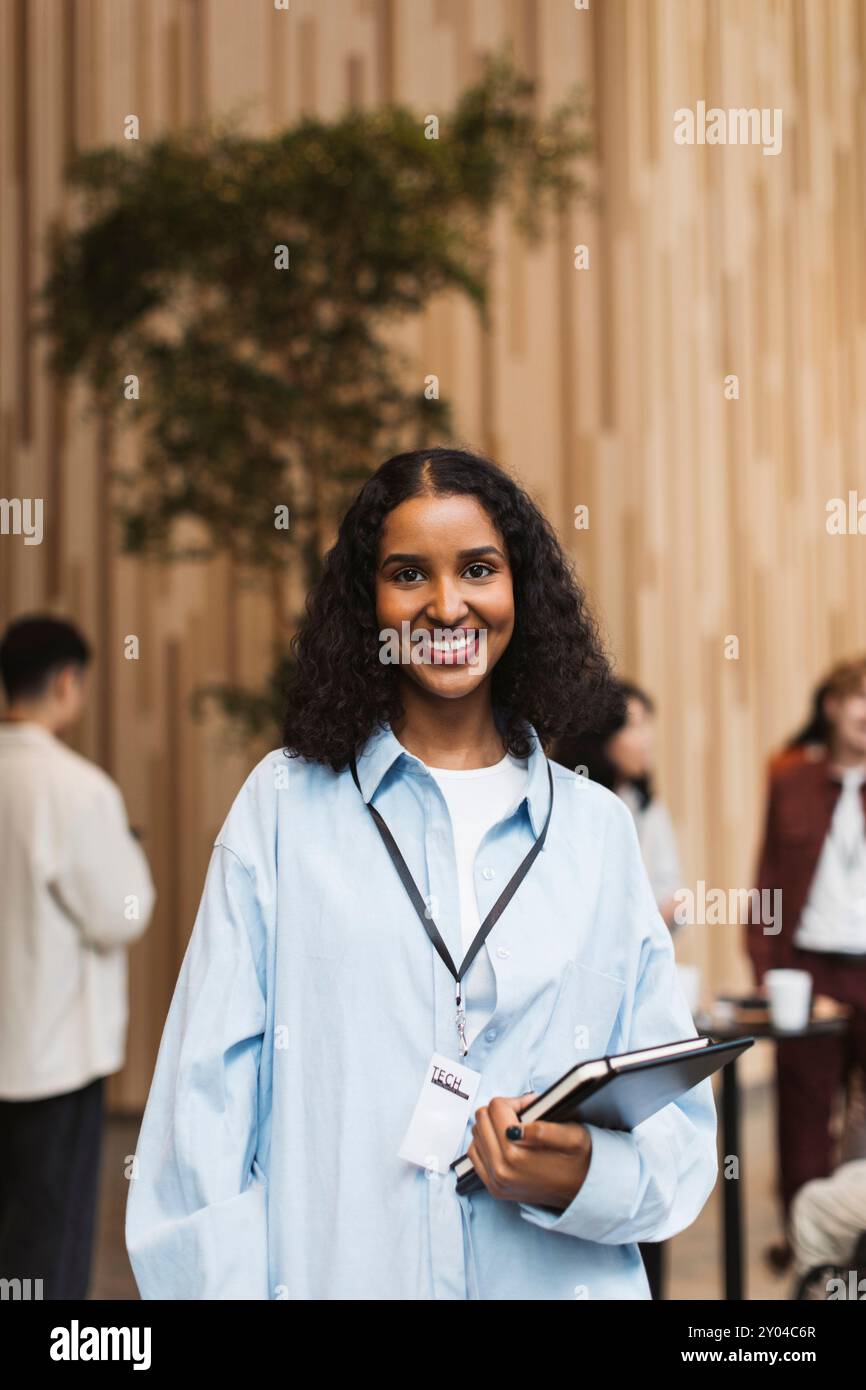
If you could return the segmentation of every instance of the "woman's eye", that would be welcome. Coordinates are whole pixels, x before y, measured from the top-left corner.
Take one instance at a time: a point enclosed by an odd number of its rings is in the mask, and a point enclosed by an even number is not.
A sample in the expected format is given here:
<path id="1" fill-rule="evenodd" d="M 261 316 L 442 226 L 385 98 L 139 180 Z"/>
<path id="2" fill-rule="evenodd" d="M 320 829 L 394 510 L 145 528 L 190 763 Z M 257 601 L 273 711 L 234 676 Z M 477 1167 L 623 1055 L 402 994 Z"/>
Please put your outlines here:
<path id="1" fill-rule="evenodd" d="M 469 577 L 475 579 L 483 579 L 489 574 L 494 572 L 493 567 L 485 562 L 474 562 L 463 572 Z M 415 567 L 405 567 L 393 575 L 393 581 L 415 583 L 419 578 L 423 579 L 423 573 Z"/>

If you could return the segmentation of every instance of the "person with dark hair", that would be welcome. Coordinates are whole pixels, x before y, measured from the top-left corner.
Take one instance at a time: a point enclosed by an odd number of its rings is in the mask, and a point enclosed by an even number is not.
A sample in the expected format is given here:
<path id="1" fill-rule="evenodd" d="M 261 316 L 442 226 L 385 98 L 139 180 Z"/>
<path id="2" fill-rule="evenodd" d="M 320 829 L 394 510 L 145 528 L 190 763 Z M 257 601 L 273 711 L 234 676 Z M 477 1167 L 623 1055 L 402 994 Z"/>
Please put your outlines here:
<path id="1" fill-rule="evenodd" d="M 644 862 L 661 915 L 673 934 L 677 929 L 675 894 L 682 882 L 674 828 L 666 806 L 654 791 L 652 779 L 654 751 L 654 705 L 649 695 L 631 681 L 619 680 L 616 685 L 615 716 L 601 732 L 589 732 L 579 735 L 568 734 L 556 744 L 556 756 L 558 761 L 615 792 L 626 802 L 634 817 Z"/>
<path id="2" fill-rule="evenodd" d="M 781 747 L 772 752 L 767 762 L 768 789 L 777 777 L 791 768 L 826 759 L 830 728 L 824 706 L 830 690 L 828 678 L 824 677 L 815 688 L 812 695 L 809 713 L 805 722 Z M 764 1253 L 771 1268 L 778 1272 L 787 1268 L 791 1260 L 791 1245 L 786 1235 L 780 1240 L 773 1241 Z M 850 1080 L 852 1100 L 856 1094 L 857 1073 L 852 1073 Z M 846 1115 L 846 1129 L 850 1130 L 854 1115 L 850 1107 Z"/>
<path id="3" fill-rule="evenodd" d="M 74 722 L 83 706 L 85 672 L 91 660 L 91 650 L 85 638 L 71 623 L 49 616 L 32 616 L 15 620 L 7 628 L 0 643 L 0 673 L 7 702 L 16 712 L 12 717 L 21 720 L 23 710 L 39 704 L 43 715 L 52 701 L 64 707 L 64 724 Z"/>
<path id="4" fill-rule="evenodd" d="M 812 997 L 825 996 L 851 1009 L 850 1032 L 818 1038 L 789 1038 L 777 1050 L 778 1190 L 786 1236 L 770 1246 L 765 1255 L 776 1270 L 785 1270 L 792 1257 L 789 1229 L 793 1200 L 805 1183 L 830 1176 L 834 1158 L 833 1110 L 843 1086 L 851 1083 L 853 1070 L 866 1071 L 866 658 L 840 663 L 825 680 L 820 712 L 827 723 L 824 755 L 785 767 L 770 780 L 762 844 L 757 865 L 755 903 L 765 901 L 765 894 L 780 893 L 782 915 L 768 926 L 750 899 L 744 939 L 758 989 L 765 990 L 764 977 L 769 969 L 798 969 L 812 976 Z"/>
<path id="5" fill-rule="evenodd" d="M 154 890 L 146 858 L 129 829 L 121 792 L 107 774 L 65 745 L 57 735 L 75 723 L 84 705 L 90 646 L 71 623 L 49 616 L 32 616 L 11 622 L 0 641 L 0 672 L 7 703 L 0 730 L 0 1046 L 0 1279 L 32 1281 L 46 1299 L 84 1299 L 88 1287 L 98 1187 L 104 1080 L 123 1065 L 126 1039 L 126 947 L 144 931 L 153 908 Z"/>
<path id="6" fill-rule="evenodd" d="M 127 1208 L 127 1248 L 142 1297 L 277 1299 L 649 1298 L 637 1241 L 670 1236 L 694 1220 L 715 1184 L 716 1120 L 711 1084 L 706 1081 L 628 1134 L 580 1124 L 520 1123 L 519 1107 L 580 1060 L 697 1035 L 676 975 L 671 941 L 653 901 L 631 816 L 619 798 L 548 760 L 544 750 L 580 709 L 591 727 L 609 716 L 611 676 L 592 615 L 550 525 L 519 485 L 493 462 L 466 451 L 438 448 L 397 455 L 378 468 L 349 507 L 293 643 L 297 672 L 287 694 L 283 746 L 262 759 L 242 787 L 216 839 L 202 897 L 165 1028 L 141 1130 Z M 457 1193 L 451 1163 L 466 1149 L 486 1190 L 472 1197 Z"/>

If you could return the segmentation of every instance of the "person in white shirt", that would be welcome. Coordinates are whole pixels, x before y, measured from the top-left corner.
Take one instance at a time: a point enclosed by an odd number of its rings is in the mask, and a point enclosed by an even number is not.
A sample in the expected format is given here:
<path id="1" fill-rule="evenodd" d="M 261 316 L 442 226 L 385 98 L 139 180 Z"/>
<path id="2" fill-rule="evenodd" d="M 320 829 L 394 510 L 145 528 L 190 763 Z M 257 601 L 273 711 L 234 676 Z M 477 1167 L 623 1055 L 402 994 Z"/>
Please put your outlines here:
<path id="1" fill-rule="evenodd" d="M 767 1248 L 766 1257 L 778 1273 L 791 1262 L 790 1220 L 794 1197 L 809 1181 L 828 1179 L 837 1161 L 836 1111 L 845 1087 L 853 1098 L 857 1072 L 866 1075 L 866 659 L 860 658 L 837 665 L 825 679 L 822 712 L 827 736 L 823 755 L 782 766 L 770 781 L 763 838 L 755 880 L 759 902 L 766 893 L 780 893 L 783 910 L 777 929 L 767 932 L 759 912 L 749 912 L 744 936 L 758 990 L 764 992 L 766 971 L 781 968 L 806 971 L 812 977 L 812 997 L 826 996 L 850 1010 L 847 1033 L 786 1038 L 776 1051 L 778 1166 L 778 1190 L 786 1237 Z"/>
<path id="2" fill-rule="evenodd" d="M 659 910 L 673 936 L 677 931 L 675 892 L 683 886 L 674 828 L 667 808 L 652 788 L 654 757 L 654 705 L 648 694 L 633 683 L 620 680 L 618 686 L 621 702 L 620 716 L 606 729 L 596 734 L 584 734 L 576 739 L 566 736 L 557 745 L 556 756 L 558 761 L 616 792 L 632 812 L 645 866 Z"/>
<path id="3" fill-rule="evenodd" d="M 790 1232 L 794 1271 L 799 1281 L 818 1270 L 813 1296 L 829 1299 L 848 1298 L 862 1299 L 863 1293 L 858 1287 L 852 1293 L 849 1278 L 838 1277 L 837 1271 L 854 1271 L 866 1237 L 866 1160 L 860 1159 L 841 1164 L 829 1177 L 812 1179 L 804 1184 L 793 1197 L 790 1213 Z"/>
<path id="4" fill-rule="evenodd" d="M 122 795 L 110 776 L 61 742 L 58 734 L 75 723 L 84 705 L 90 647 L 71 623 L 36 615 L 12 622 L 0 642 L 0 673 L 7 702 L 0 733 L 0 1065 L 0 1279 L 31 1282 L 31 1296 L 53 1299 L 84 1299 L 88 1285 L 98 1181 L 104 1079 L 124 1064 L 127 1021 L 126 947 L 146 930 L 156 896 L 147 860 L 128 824 Z"/>

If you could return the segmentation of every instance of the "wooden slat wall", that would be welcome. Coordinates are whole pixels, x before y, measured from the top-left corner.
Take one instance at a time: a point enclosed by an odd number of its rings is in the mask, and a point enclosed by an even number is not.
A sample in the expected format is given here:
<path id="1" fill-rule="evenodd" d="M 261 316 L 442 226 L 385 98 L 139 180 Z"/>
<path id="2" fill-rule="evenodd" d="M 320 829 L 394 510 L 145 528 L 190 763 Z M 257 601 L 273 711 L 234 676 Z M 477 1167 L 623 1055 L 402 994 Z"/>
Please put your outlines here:
<path id="1" fill-rule="evenodd" d="M 866 541 L 825 533 L 825 501 L 863 485 L 866 284 L 863 150 L 866 146 L 866 0 L 590 0 L 588 12 L 560 0 L 293 0 L 288 15 L 266 0 L 12 0 L 0 7 L 0 496 L 44 496 L 47 534 L 41 548 L 0 536 L 0 618 L 45 605 L 75 616 L 94 638 L 100 658 L 80 747 L 119 779 L 134 822 L 144 827 L 161 898 L 153 927 L 133 952 L 129 1065 L 111 1086 L 116 1109 L 142 1105 L 180 959 L 194 919 L 211 842 L 258 749 L 226 750 L 217 727 L 193 725 L 184 702 L 195 685 L 215 677 L 255 681 L 267 667 L 274 615 L 269 597 L 242 592 L 228 563 L 166 570 L 119 557 L 104 484 L 112 459 L 129 458 L 134 441 L 106 439 L 78 387 L 63 393 L 44 371 L 45 347 L 27 334 L 24 301 L 44 275 L 43 237 L 50 219 L 73 215 L 61 179 L 63 152 L 120 140 L 123 116 L 138 113 L 144 139 L 178 123 L 234 112 L 254 131 L 270 131 L 310 110 L 334 116 L 347 104 L 400 98 L 424 113 L 446 111 L 489 52 L 506 40 L 538 84 L 541 110 L 583 81 L 596 110 L 597 151 L 585 170 L 596 201 L 571 206 L 538 247 L 528 248 L 503 215 L 495 221 L 494 327 L 483 334 L 465 304 L 443 300 L 401 334 L 417 355 L 419 379 L 434 371 L 457 404 L 458 433 L 517 471 L 556 521 L 601 611 L 620 666 L 660 700 L 661 783 L 680 831 L 687 881 L 748 887 L 761 813 L 766 752 L 801 719 L 812 684 L 831 661 L 866 648 Z M 783 153 L 765 158 L 758 147 L 676 146 L 672 112 L 696 104 L 783 108 Z M 680 958 L 700 962 L 709 985 L 738 985 L 747 979 L 736 927 L 691 927 L 681 940 Z M 141 662 L 122 660 L 125 634 L 141 637 Z M 578 503 L 590 505 L 590 531 L 575 532 L 571 519 Z M 572 268 L 576 243 L 590 246 L 590 270 Z M 740 400 L 724 400 L 725 374 L 739 375 Z M 739 660 L 724 659 L 725 635 L 739 637 Z"/>

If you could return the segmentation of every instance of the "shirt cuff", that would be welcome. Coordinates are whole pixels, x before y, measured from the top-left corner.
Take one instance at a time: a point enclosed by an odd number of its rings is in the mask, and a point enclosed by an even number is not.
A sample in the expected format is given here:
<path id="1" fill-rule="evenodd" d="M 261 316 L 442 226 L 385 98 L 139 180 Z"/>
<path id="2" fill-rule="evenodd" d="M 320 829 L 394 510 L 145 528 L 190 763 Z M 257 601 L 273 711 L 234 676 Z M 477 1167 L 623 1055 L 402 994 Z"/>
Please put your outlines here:
<path id="1" fill-rule="evenodd" d="M 584 1182 L 568 1207 L 560 1211 L 527 1203 L 520 1203 L 521 1214 L 528 1220 L 542 1228 L 588 1240 L 604 1242 L 612 1230 L 619 1227 L 633 1215 L 640 1183 L 640 1158 L 634 1138 L 630 1133 L 605 1129 L 587 1123 L 586 1128 L 592 1138 L 592 1150 L 589 1167 Z"/>

